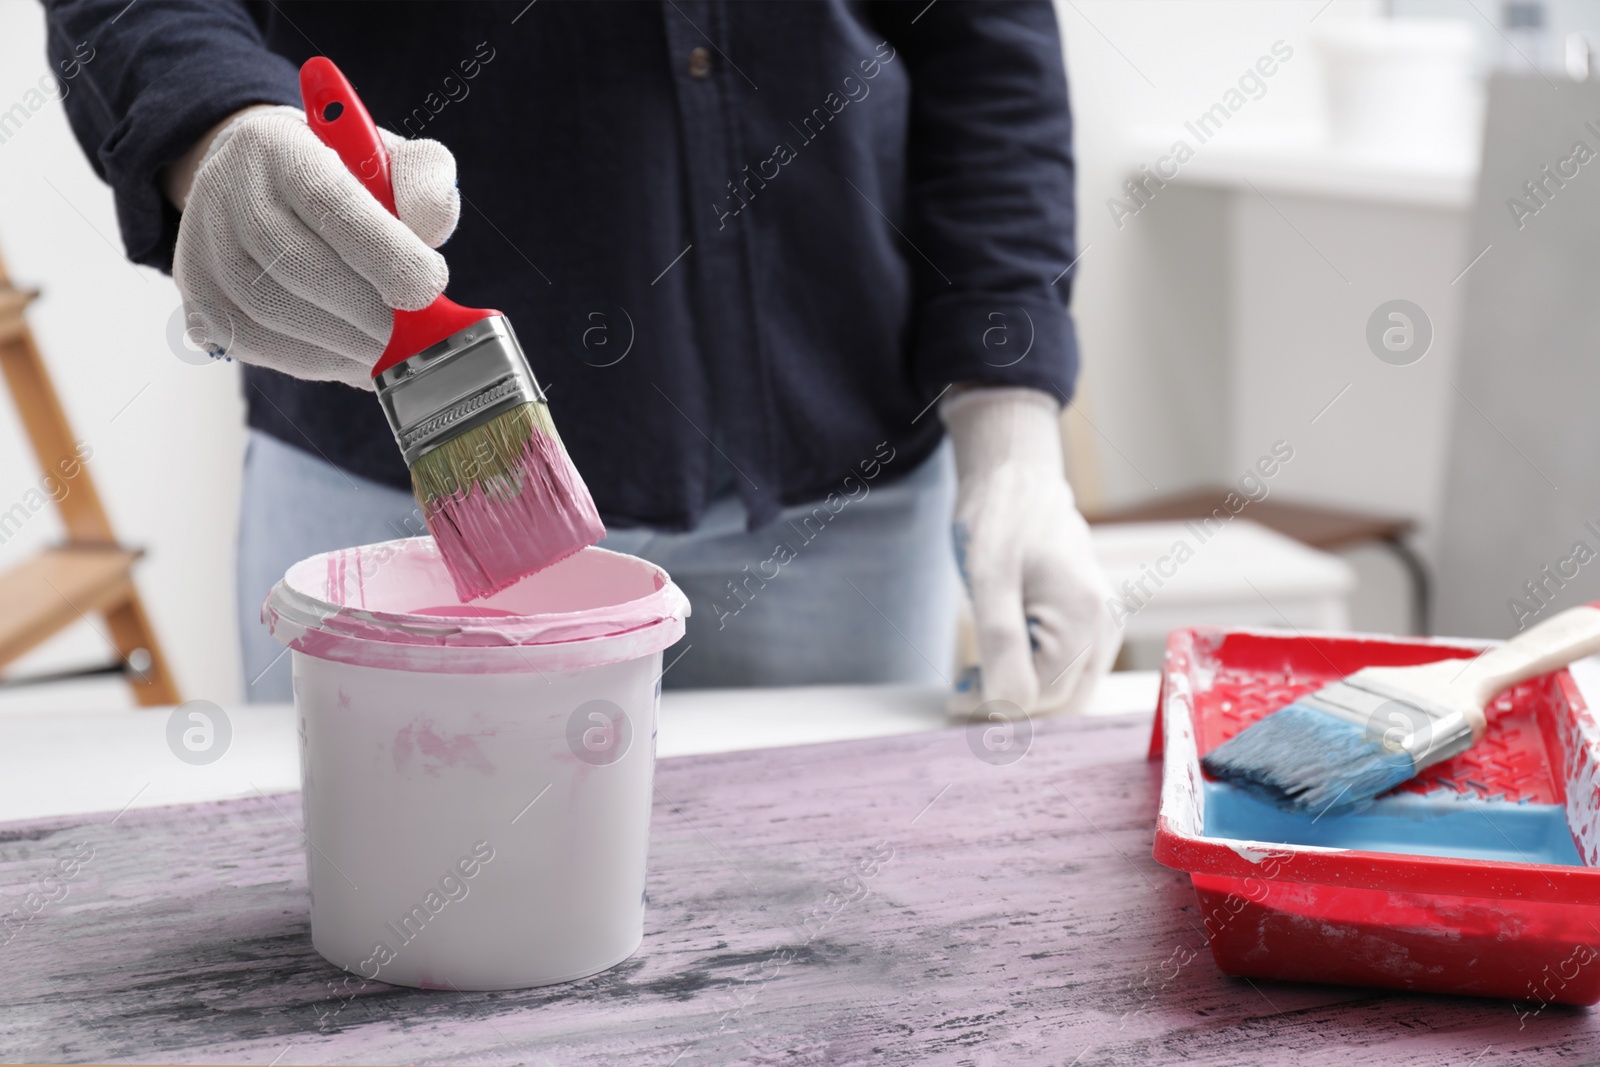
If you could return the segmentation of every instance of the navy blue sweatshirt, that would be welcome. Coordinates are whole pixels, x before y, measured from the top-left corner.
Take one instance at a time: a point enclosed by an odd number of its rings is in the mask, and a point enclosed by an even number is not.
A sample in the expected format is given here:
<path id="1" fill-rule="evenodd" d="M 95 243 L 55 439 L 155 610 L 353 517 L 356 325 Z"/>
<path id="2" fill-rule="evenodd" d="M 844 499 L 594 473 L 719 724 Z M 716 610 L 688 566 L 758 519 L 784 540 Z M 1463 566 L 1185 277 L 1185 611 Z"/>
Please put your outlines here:
<path id="1" fill-rule="evenodd" d="M 754 529 L 784 506 L 822 498 L 887 441 L 903 474 L 935 448 L 942 431 L 930 404 L 953 382 L 1025 385 L 1069 397 L 1078 359 L 1067 303 L 1074 223 L 1071 127 L 1058 31 L 1050 3 L 848 2 L 387 3 L 46 0 L 51 58 L 79 71 L 64 106 L 84 151 L 114 192 L 122 238 L 133 261 L 170 271 L 179 216 L 161 194 L 157 175 L 221 118 L 250 103 L 298 104 L 297 65 L 325 53 L 347 73 L 380 126 L 442 141 L 457 157 L 464 214 L 445 252 L 453 300 L 503 310 L 514 324 L 568 447 L 609 525 L 692 529 L 705 509 L 718 445 L 731 463 Z M 374 397 L 339 384 L 306 382 L 247 366 L 244 377 L 250 425 L 357 474 L 402 488 L 410 480 Z"/>

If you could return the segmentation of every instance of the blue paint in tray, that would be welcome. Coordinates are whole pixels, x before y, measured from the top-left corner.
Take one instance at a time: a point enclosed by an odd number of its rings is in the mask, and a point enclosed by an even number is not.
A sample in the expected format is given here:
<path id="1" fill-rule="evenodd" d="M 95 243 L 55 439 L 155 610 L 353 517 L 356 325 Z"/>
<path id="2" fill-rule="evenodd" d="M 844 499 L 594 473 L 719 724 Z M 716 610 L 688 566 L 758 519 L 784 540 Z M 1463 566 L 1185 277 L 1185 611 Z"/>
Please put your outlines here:
<path id="1" fill-rule="evenodd" d="M 1318 816 L 1287 812 L 1231 785 L 1209 781 L 1204 783 L 1204 834 L 1209 837 L 1366 850 L 1379 852 L 1514 862 L 1583 866 L 1561 805 L 1486 800 L 1442 791 L 1426 796 L 1403 792 L 1382 797 L 1362 812 Z"/>

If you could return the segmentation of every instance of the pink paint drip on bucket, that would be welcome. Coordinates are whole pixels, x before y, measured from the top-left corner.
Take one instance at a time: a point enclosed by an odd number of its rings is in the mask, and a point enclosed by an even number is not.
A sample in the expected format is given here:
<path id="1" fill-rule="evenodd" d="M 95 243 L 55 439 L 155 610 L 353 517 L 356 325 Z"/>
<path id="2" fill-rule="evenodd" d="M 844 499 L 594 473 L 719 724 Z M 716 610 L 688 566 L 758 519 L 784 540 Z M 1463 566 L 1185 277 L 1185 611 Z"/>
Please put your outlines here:
<path id="1" fill-rule="evenodd" d="M 470 606 L 457 604 L 451 579 L 431 538 L 414 538 L 321 554 L 294 565 L 263 605 L 263 620 L 292 652 L 295 702 L 299 718 L 313 945 L 329 962 L 369 979 L 429 988 L 508 989 L 574 980 L 606 969 L 631 956 L 642 941 L 645 875 L 662 652 L 682 636 L 690 604 L 664 571 L 646 561 L 591 547 Z"/>

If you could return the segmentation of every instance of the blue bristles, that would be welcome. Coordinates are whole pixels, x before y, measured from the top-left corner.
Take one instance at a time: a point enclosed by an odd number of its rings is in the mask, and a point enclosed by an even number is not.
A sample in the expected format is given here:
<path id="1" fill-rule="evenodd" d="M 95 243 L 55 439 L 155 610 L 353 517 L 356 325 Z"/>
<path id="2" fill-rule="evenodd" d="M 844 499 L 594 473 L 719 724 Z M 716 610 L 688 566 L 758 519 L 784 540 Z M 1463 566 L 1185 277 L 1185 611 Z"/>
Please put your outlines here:
<path id="1" fill-rule="evenodd" d="M 1383 738 L 1350 721 L 1306 705 L 1290 704 L 1225 742 L 1203 758 L 1202 766 L 1213 778 L 1230 782 L 1285 808 L 1317 814 L 1363 804 L 1417 774 L 1409 753 L 1384 746 Z"/>

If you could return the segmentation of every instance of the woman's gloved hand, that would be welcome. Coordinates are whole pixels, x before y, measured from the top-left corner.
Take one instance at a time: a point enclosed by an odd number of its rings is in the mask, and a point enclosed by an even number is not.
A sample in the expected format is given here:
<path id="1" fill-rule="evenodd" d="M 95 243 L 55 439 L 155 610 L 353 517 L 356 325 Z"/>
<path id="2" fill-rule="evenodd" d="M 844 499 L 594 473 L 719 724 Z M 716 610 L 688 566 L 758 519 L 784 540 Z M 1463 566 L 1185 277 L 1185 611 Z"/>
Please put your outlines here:
<path id="1" fill-rule="evenodd" d="M 189 339 L 214 354 L 274 369 L 303 379 L 339 381 L 370 390 L 370 371 L 386 344 L 392 328 L 392 308 L 421 309 L 443 291 L 449 275 L 444 259 L 436 250 L 456 228 L 460 205 L 454 157 L 434 140 L 407 140 L 383 130 L 399 219 L 388 213 L 308 127 L 302 112 L 293 107 L 257 107 L 240 112 L 216 134 L 193 169 L 179 230 L 173 273 L 186 307 Z M 181 201 L 189 173 L 167 177 L 168 194 Z"/>
<path id="2" fill-rule="evenodd" d="M 1099 680 L 1112 667 L 1122 636 L 1108 608 L 1111 590 L 1094 554 L 1089 528 L 1079 512 L 1062 467 L 1059 406 L 1053 396 L 1028 388 L 978 386 L 943 400 L 940 413 L 952 437 L 959 478 L 953 532 L 958 562 L 971 598 L 981 670 L 977 685 L 959 684 L 950 704 L 954 714 L 985 719 L 982 703 L 997 700 L 1011 701 L 1028 714 L 1074 713 L 1085 709 Z"/>

